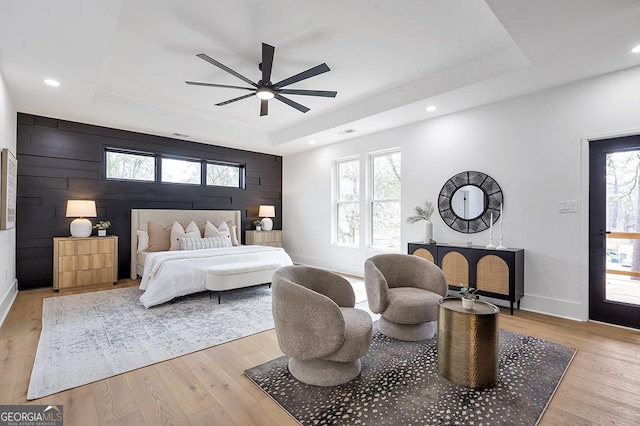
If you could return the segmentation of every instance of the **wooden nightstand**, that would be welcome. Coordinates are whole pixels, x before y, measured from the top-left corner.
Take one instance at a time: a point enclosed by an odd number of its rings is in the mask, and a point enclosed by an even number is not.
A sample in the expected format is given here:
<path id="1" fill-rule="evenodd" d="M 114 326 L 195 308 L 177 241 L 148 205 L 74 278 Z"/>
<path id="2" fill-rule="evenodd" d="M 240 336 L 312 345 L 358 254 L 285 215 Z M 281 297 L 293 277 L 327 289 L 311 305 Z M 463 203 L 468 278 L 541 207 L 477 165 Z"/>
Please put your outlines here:
<path id="1" fill-rule="evenodd" d="M 258 245 L 267 246 L 282 247 L 282 230 L 274 230 L 270 231 L 245 231 L 245 245 Z"/>
<path id="2" fill-rule="evenodd" d="M 53 286 L 54 290 L 78 287 L 104 283 L 116 283 L 118 275 L 118 236 L 112 236 L 99 237 L 76 238 L 72 237 L 54 237 L 53 264 Z"/>

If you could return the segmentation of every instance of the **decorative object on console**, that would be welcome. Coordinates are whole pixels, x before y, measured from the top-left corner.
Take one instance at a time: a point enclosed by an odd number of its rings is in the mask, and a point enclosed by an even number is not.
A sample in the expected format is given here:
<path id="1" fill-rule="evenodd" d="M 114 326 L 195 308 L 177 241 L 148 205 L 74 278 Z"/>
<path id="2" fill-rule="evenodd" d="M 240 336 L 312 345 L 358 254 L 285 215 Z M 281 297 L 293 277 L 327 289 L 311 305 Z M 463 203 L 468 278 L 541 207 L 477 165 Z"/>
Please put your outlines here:
<path id="1" fill-rule="evenodd" d="M 275 217 L 275 207 L 267 205 L 261 205 L 259 208 L 259 216 L 264 218 L 261 220 L 262 229 L 266 231 L 271 231 L 273 228 L 273 222 L 271 217 Z"/>
<path id="2" fill-rule="evenodd" d="M 76 218 L 70 223 L 70 232 L 72 237 L 89 237 L 92 232 L 92 224 L 90 220 L 85 217 L 96 217 L 97 215 L 95 201 L 91 200 L 67 200 L 66 217 L 72 217 Z"/>
<path id="3" fill-rule="evenodd" d="M 438 202 L 439 213 L 446 224 L 456 231 L 464 233 L 477 233 L 489 228 L 491 212 L 497 221 L 500 214 L 499 207 L 503 200 L 503 194 L 500 187 L 494 179 L 484 173 L 473 171 L 465 171 L 454 176 L 445 183 L 439 195 Z"/>
<path id="4" fill-rule="evenodd" d="M 507 247 L 503 245 L 503 203 L 501 203 L 500 206 L 499 226 L 500 230 L 500 235 L 499 244 L 496 248 L 499 250 L 503 250 L 507 248 Z"/>
<path id="5" fill-rule="evenodd" d="M 109 221 L 99 221 L 99 223 L 93 226 L 93 229 L 97 229 L 98 235 L 102 237 L 106 236 L 106 231 L 111 225 Z"/>
<path id="6" fill-rule="evenodd" d="M 262 222 L 260 220 L 256 220 L 252 223 L 255 227 L 257 232 L 262 230 Z"/>
<path id="7" fill-rule="evenodd" d="M 493 243 L 492 239 L 493 237 L 492 227 L 493 225 L 493 212 L 491 212 L 490 215 L 489 234 L 489 244 L 486 245 L 486 248 L 489 249 L 495 249 L 496 247 Z"/>
<path id="8" fill-rule="evenodd" d="M 425 201 L 424 206 L 425 207 L 419 206 L 414 207 L 414 215 L 407 218 L 407 223 L 412 224 L 416 223 L 420 221 L 425 221 L 424 226 L 424 233 L 423 242 L 427 243 L 434 242 L 433 237 L 433 224 L 431 221 L 431 216 L 435 210 L 433 203 L 429 201 Z"/>

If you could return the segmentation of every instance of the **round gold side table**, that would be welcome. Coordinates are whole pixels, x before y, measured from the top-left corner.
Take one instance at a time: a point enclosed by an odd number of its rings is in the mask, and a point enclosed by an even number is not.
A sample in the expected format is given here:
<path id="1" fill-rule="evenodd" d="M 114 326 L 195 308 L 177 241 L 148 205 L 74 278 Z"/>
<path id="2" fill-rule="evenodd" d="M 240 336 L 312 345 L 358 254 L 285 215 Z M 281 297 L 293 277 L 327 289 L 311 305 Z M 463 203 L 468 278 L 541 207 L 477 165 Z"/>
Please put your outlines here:
<path id="1" fill-rule="evenodd" d="M 462 307 L 461 299 L 456 297 L 449 297 L 439 300 L 438 335 L 438 364 L 439 372 L 448 380 L 458 385 L 473 388 L 489 388 L 495 386 L 498 381 L 498 321 L 499 307 L 483 301 L 476 300 L 472 310 L 467 310 Z"/>

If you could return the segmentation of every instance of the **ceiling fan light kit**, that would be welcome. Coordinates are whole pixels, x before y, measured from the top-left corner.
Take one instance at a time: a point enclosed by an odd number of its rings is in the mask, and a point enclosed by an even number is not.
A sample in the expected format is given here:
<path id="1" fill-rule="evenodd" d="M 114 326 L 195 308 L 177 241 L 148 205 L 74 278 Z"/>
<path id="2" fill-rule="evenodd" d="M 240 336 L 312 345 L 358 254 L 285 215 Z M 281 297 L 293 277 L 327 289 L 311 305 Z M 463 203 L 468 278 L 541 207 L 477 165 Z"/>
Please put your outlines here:
<path id="1" fill-rule="evenodd" d="M 252 87 L 248 87 L 186 81 L 185 83 L 190 85 L 248 90 L 253 93 L 237 97 L 217 104 L 215 106 L 223 106 L 256 95 L 261 101 L 260 116 L 268 116 L 268 100 L 274 98 L 304 113 L 309 112 L 309 108 L 281 95 L 283 94 L 326 97 L 334 97 L 338 95 L 336 91 L 305 90 L 299 89 L 286 89 L 285 87 L 329 71 L 331 69 L 324 63 L 273 84 L 271 81 L 271 74 L 275 50 L 274 46 L 262 43 L 262 61 L 259 65 L 262 75 L 262 79 L 256 83 L 214 59 L 203 53 L 196 56 L 244 81 Z"/>

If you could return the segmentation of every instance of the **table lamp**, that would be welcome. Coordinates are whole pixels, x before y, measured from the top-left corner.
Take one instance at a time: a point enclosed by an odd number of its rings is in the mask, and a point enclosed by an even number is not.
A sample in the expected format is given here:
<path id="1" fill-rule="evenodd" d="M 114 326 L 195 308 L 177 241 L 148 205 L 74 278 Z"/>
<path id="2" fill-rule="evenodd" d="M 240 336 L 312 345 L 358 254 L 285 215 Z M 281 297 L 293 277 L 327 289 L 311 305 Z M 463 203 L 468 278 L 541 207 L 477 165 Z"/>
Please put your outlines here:
<path id="1" fill-rule="evenodd" d="M 77 218 L 73 220 L 70 225 L 70 232 L 72 237 L 89 237 L 92 232 L 92 222 L 84 217 L 96 217 L 97 215 L 95 201 L 89 200 L 67 200 L 66 217 L 73 217 Z"/>
<path id="2" fill-rule="evenodd" d="M 271 231 L 273 228 L 273 222 L 271 217 L 275 217 L 275 207 L 266 205 L 260 205 L 259 210 L 259 217 L 263 217 L 262 222 L 262 229 L 266 231 Z"/>

